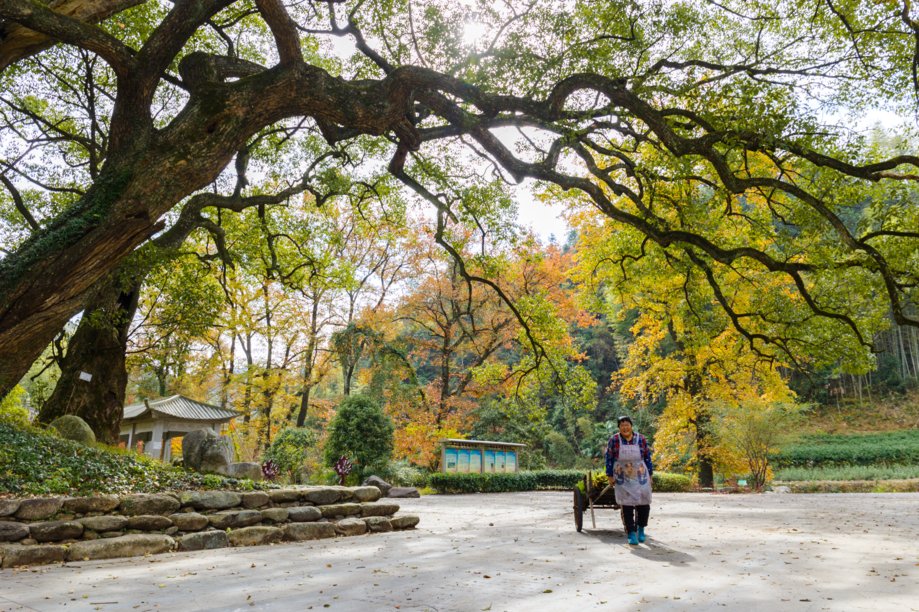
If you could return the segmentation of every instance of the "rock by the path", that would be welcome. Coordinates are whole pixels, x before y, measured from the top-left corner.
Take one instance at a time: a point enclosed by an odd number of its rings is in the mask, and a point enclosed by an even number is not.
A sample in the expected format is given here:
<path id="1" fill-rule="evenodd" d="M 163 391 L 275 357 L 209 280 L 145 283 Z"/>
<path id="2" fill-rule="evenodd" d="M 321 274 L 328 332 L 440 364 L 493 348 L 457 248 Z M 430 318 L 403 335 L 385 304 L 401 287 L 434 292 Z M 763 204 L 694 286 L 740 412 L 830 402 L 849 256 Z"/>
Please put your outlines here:
<path id="1" fill-rule="evenodd" d="M 0 517 L 10 516 L 16 513 L 18 509 L 20 504 L 20 500 L 16 499 L 0 499 Z"/>
<path id="2" fill-rule="evenodd" d="M 10 521 L 0 521 L 0 542 L 15 542 L 24 539 L 29 536 L 29 527 L 26 525 L 18 522 Z"/>
<path id="3" fill-rule="evenodd" d="M 300 499 L 300 493 L 294 489 L 280 489 L 276 490 L 271 490 L 267 492 L 272 503 L 278 504 L 282 503 L 295 502 Z"/>
<path id="4" fill-rule="evenodd" d="M 316 521 L 322 518 L 322 513 L 318 507 L 312 506 L 296 506 L 288 508 L 288 519 L 292 522 L 307 522 Z"/>
<path id="5" fill-rule="evenodd" d="M 145 531 L 161 531 L 173 526 L 173 522 L 167 517 L 159 515 L 138 515 L 129 517 L 127 527 L 133 529 Z"/>
<path id="6" fill-rule="evenodd" d="M 183 551 L 206 550 L 213 549 L 224 548 L 229 546 L 229 540 L 226 532 L 221 530 L 211 530 L 183 535 L 178 542 L 178 550 Z"/>
<path id="7" fill-rule="evenodd" d="M 330 487 L 319 487 L 305 490 L 301 492 L 300 499 L 318 505 L 324 505 L 333 504 L 339 501 L 342 496 L 340 491 Z"/>
<path id="8" fill-rule="evenodd" d="M 289 512 L 287 508 L 267 508 L 259 511 L 264 519 L 276 523 L 281 523 L 287 521 L 288 519 Z"/>
<path id="9" fill-rule="evenodd" d="M 241 505 L 247 509 L 261 508 L 269 504 L 271 500 L 268 494 L 262 491 L 256 491 L 252 492 L 241 493 Z"/>
<path id="10" fill-rule="evenodd" d="M 368 529 L 367 525 L 363 520 L 355 518 L 347 518 L 336 522 L 335 525 L 336 532 L 342 535 L 348 536 L 359 535 L 366 533 Z"/>
<path id="11" fill-rule="evenodd" d="M 177 513 L 173 514 L 168 517 L 177 528 L 181 531 L 198 531 L 208 526 L 209 522 L 208 517 L 199 513 L 193 512 Z"/>
<path id="12" fill-rule="evenodd" d="M 372 475 L 363 481 L 362 486 L 373 486 L 377 488 L 381 491 L 382 496 L 386 497 L 388 493 L 392 486 L 392 485 L 376 475 Z"/>
<path id="13" fill-rule="evenodd" d="M 393 528 L 397 530 L 410 529 L 415 527 L 419 522 L 419 517 L 412 515 L 400 515 L 389 520 Z"/>
<path id="14" fill-rule="evenodd" d="M 5 569 L 14 567 L 61 562 L 65 561 L 65 545 L 20 545 L 0 545 L 0 559 L 0 567 Z"/>
<path id="15" fill-rule="evenodd" d="M 122 516 L 108 515 L 102 515 L 104 516 L 85 517 L 77 520 L 86 528 L 98 532 L 116 531 L 125 528 L 128 523 L 128 519 Z"/>
<path id="16" fill-rule="evenodd" d="M 66 555 L 66 560 L 70 561 L 91 560 L 136 556 L 141 556 L 145 554 L 155 554 L 174 550 L 176 546 L 175 540 L 167 535 L 159 534 L 133 534 L 112 538 L 77 542 L 70 545 Z"/>
<path id="17" fill-rule="evenodd" d="M 183 493 L 180 497 L 180 501 L 183 506 L 189 506 L 197 510 L 219 510 L 236 507 L 241 503 L 242 498 L 240 494 L 232 491 L 196 491 Z"/>
<path id="18" fill-rule="evenodd" d="M 19 507 L 15 515 L 17 519 L 24 520 L 43 520 L 49 518 L 55 514 L 61 509 L 63 502 L 63 498 L 56 497 L 50 498 L 38 498 L 21 500 Z"/>
<path id="19" fill-rule="evenodd" d="M 82 514 L 93 512 L 108 512 L 117 508 L 120 502 L 120 498 L 116 495 L 110 494 L 98 494 L 98 495 L 83 497 L 71 497 L 63 499 L 62 510 L 68 512 Z"/>
<path id="20" fill-rule="evenodd" d="M 361 511 L 361 505 L 354 503 L 345 503 L 341 504 L 336 504 L 321 506 L 319 508 L 324 518 L 331 518 L 360 515 Z"/>
<path id="21" fill-rule="evenodd" d="M 311 522 L 307 523 L 289 523 L 283 527 L 284 539 L 294 541 L 301 541 L 335 537 L 336 533 L 334 524 L 326 522 Z"/>
<path id="22" fill-rule="evenodd" d="M 386 497 L 393 498 L 420 498 L 420 493 L 415 487 L 392 487 Z"/>
<path id="23" fill-rule="evenodd" d="M 390 521 L 390 520 L 385 517 L 374 516 L 363 519 L 371 532 L 389 532 L 393 530 L 393 526 Z"/>
<path id="24" fill-rule="evenodd" d="M 374 502 L 380 499 L 382 495 L 381 490 L 375 486 L 363 486 L 352 489 L 351 493 L 355 501 L 360 502 Z"/>
<path id="25" fill-rule="evenodd" d="M 128 516 L 157 514 L 164 515 L 168 515 L 177 511 L 181 505 L 178 499 L 170 495 L 162 494 L 134 494 L 123 497 L 119 506 L 121 513 Z"/>
<path id="26" fill-rule="evenodd" d="M 38 542 L 55 542 L 79 537 L 83 534 L 84 526 L 81 522 L 75 521 L 52 521 L 48 522 L 34 523 L 29 526 L 29 535 Z"/>
<path id="27" fill-rule="evenodd" d="M 211 525 L 219 529 L 236 529 L 253 525 L 257 523 L 261 522 L 262 516 L 260 512 L 256 510 L 242 510 L 240 511 L 224 511 L 208 515 L 208 519 Z"/>
<path id="28" fill-rule="evenodd" d="M 281 528 L 268 526 L 252 526 L 239 529 L 234 529 L 228 535 L 229 541 L 231 546 L 254 546 L 280 542 L 283 536 L 283 532 Z"/>
<path id="29" fill-rule="evenodd" d="M 395 514 L 399 511 L 400 505 L 393 503 L 381 502 L 361 503 L 361 516 L 365 517 L 374 516 L 390 516 Z"/>

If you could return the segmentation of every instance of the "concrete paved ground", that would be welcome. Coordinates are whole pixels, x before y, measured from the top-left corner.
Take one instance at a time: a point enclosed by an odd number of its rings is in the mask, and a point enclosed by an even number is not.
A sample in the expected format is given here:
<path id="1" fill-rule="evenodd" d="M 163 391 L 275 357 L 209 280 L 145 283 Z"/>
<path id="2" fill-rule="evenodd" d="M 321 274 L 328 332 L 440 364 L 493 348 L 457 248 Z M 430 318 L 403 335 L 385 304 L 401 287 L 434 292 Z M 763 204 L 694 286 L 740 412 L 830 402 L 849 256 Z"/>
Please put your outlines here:
<path id="1" fill-rule="evenodd" d="M 415 531 L 262 547 L 218 550 L 0 571 L 0 611 L 119 610 L 436 610 L 441 611 L 560 610 L 863 610 L 898 611 L 919 610 L 919 494 L 758 495 L 655 494 L 647 545 L 629 547 L 624 540 L 616 512 L 598 510 L 598 528 L 574 531 L 570 493 L 542 492 L 431 497 L 402 501 L 403 512 L 418 514 L 422 521 Z"/>

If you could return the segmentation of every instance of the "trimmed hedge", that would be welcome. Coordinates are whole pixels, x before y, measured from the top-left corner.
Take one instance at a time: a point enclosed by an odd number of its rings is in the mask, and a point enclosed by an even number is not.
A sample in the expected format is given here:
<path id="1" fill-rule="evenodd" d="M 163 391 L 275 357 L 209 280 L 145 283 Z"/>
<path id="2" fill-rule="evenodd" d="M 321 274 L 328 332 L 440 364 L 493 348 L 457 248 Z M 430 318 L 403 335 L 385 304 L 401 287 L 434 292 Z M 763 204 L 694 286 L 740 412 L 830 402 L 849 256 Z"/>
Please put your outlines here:
<path id="1" fill-rule="evenodd" d="M 443 494 L 507 492 L 541 490 L 560 490 L 573 489 L 583 478 L 586 472 L 579 470 L 545 470 L 528 472 L 506 473 L 465 474 L 457 473 L 436 473 L 431 475 L 428 484 L 438 492 Z M 653 486 L 656 491 L 665 492 L 679 492 L 692 490 L 692 480 L 684 475 L 657 472 L 653 476 Z"/>

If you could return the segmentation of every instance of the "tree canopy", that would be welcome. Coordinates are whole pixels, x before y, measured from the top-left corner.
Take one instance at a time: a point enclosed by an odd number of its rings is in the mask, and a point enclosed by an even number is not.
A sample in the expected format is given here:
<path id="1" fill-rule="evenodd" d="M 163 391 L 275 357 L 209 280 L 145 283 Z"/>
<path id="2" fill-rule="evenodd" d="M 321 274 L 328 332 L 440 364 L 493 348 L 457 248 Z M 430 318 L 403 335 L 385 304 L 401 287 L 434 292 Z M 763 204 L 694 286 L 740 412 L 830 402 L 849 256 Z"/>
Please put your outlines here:
<path id="1" fill-rule="evenodd" d="M 330 197 L 403 188 L 436 210 L 435 240 L 456 259 L 460 276 L 501 289 L 500 284 L 465 264 L 455 238 L 476 231 L 483 246 L 500 234 L 511 203 L 511 185 L 529 179 L 540 182 L 544 194 L 599 213 L 610 237 L 622 231 L 631 240 L 606 262 L 624 268 L 650 252 L 686 272 L 688 304 L 711 303 L 756 354 L 793 357 L 828 338 L 844 338 L 866 350 L 888 315 L 899 325 L 919 326 L 915 305 L 919 288 L 919 209 L 914 205 L 918 160 L 910 137 L 880 146 L 852 129 L 857 115 L 876 107 L 912 114 L 919 98 L 919 21 L 906 0 L 800 0 L 796 2 L 617 0 L 607 2 L 539 0 L 330 0 L 323 2 L 216 0 L 7 0 L 0 5 L 0 164 L 3 252 L 0 262 L 0 396 L 9 392 L 66 322 L 83 308 L 90 290 L 144 243 L 178 220 L 174 210 L 195 195 L 210 194 L 198 212 L 203 227 L 218 213 L 306 192 L 320 205 Z M 247 175 L 272 177 L 273 193 L 257 193 Z"/>

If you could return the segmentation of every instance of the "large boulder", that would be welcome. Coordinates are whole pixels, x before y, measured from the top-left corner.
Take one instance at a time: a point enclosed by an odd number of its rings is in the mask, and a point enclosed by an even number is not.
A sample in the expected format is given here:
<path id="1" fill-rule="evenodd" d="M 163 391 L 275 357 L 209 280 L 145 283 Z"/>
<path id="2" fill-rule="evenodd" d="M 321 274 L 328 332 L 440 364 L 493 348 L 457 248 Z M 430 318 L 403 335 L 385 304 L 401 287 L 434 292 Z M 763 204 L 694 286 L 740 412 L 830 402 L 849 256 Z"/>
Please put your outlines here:
<path id="1" fill-rule="evenodd" d="M 183 506 L 189 506 L 197 510 L 221 510 L 238 506 L 241 502 L 241 494 L 230 491 L 195 491 L 181 494 L 180 499 Z"/>
<path id="2" fill-rule="evenodd" d="M 85 528 L 82 523 L 75 521 L 51 521 L 49 522 L 34 523 L 29 526 L 30 536 L 38 542 L 54 542 L 81 537 Z"/>
<path id="3" fill-rule="evenodd" d="M 135 515 L 128 519 L 127 527 L 130 529 L 145 531 L 163 531 L 173 526 L 173 522 L 167 517 L 160 515 Z"/>
<path id="4" fill-rule="evenodd" d="M 97 494 L 97 495 L 86 497 L 75 497 L 65 498 L 63 502 L 63 511 L 68 512 L 82 514 L 93 512 L 108 512 L 117 508 L 120 502 L 120 498 L 116 495 L 112 494 Z"/>
<path id="5" fill-rule="evenodd" d="M 77 520 L 86 528 L 98 532 L 104 532 L 120 530 L 127 526 L 128 522 L 127 518 L 123 516 L 109 515 L 86 517 Z"/>
<path id="6" fill-rule="evenodd" d="M 292 522 L 310 522 L 319 520 L 322 516 L 320 509 L 314 506 L 296 506 L 287 508 L 288 512 L 288 519 Z"/>
<path id="7" fill-rule="evenodd" d="M 21 500 L 19 507 L 16 513 L 16 518 L 22 520 L 30 521 L 35 520 L 43 520 L 49 518 L 58 512 L 62 508 L 63 499 L 58 497 L 52 498 L 37 498 Z"/>
<path id="8" fill-rule="evenodd" d="M 68 561 L 93 560 L 137 556 L 148 554 L 156 554 L 173 550 L 177 547 L 175 540 L 167 535 L 159 534 L 134 534 L 111 538 L 77 542 L 70 545 L 66 555 Z"/>
<path id="9" fill-rule="evenodd" d="M 249 509 L 260 508 L 268 505 L 271 500 L 268 494 L 262 491 L 245 492 L 241 494 L 241 504 L 243 508 Z"/>
<path id="10" fill-rule="evenodd" d="M 236 529 L 253 525 L 262 522 L 262 516 L 260 512 L 256 510 L 242 510 L 240 511 L 223 511 L 208 515 L 208 519 L 211 525 L 218 529 Z"/>
<path id="11" fill-rule="evenodd" d="M 227 474 L 233 457 L 232 446 L 230 439 L 223 436 L 217 436 L 213 431 L 205 429 L 199 429 L 186 434 L 182 440 L 182 452 L 184 467 L 203 473 Z"/>
<path id="12" fill-rule="evenodd" d="M 59 435 L 65 439 L 75 441 L 84 445 L 89 445 L 96 442 L 96 438 L 94 433 L 88 424 L 80 417 L 73 415 L 64 415 L 54 420 L 50 423 L 50 427 L 56 430 Z"/>
<path id="13" fill-rule="evenodd" d="M 381 478 L 377 476 L 373 475 L 367 478 L 363 481 L 362 486 L 373 486 L 377 488 L 381 491 L 382 496 L 387 496 L 388 492 L 393 486 Z"/>
<path id="14" fill-rule="evenodd" d="M 393 528 L 398 530 L 414 528 L 419 522 L 419 517 L 412 515 L 403 515 L 389 519 Z"/>
<path id="15" fill-rule="evenodd" d="M 231 463 L 228 467 L 227 476 L 242 479 L 250 479 L 254 481 L 262 481 L 264 477 L 260 463 L 250 462 Z"/>
<path id="16" fill-rule="evenodd" d="M 66 547 L 62 545 L 46 545 L 9 545 L 1 547 L 0 554 L 1 561 L 0 566 L 5 569 L 12 567 L 64 562 Z"/>
<path id="17" fill-rule="evenodd" d="M 345 503 L 341 504 L 335 504 L 318 507 L 324 518 L 336 518 L 357 515 L 361 515 L 361 505 L 354 503 Z"/>
<path id="18" fill-rule="evenodd" d="M 178 499 L 172 495 L 164 494 L 134 494 L 125 496 L 121 499 L 120 508 L 121 513 L 127 516 L 146 515 L 158 514 L 161 515 L 168 515 L 177 511 L 181 505 Z"/>
<path id="19" fill-rule="evenodd" d="M 228 533 L 228 538 L 231 546 L 252 546 L 263 545 L 280 542 L 283 535 L 283 530 L 277 527 L 265 526 L 252 526 L 239 529 L 235 529 Z"/>
<path id="20" fill-rule="evenodd" d="M 301 541 L 335 537 L 336 531 L 334 523 L 326 522 L 310 522 L 306 523 L 292 523 L 286 524 L 283 528 L 283 533 L 284 539 L 294 541 Z"/>
<path id="21" fill-rule="evenodd" d="M 208 526 L 209 522 L 208 517 L 199 513 L 193 512 L 172 514 L 168 517 L 179 530 L 184 532 L 197 531 L 201 530 Z"/>
<path id="22" fill-rule="evenodd" d="M 0 499 L 0 517 L 10 516 L 16 513 L 18 509 L 20 504 L 20 500 L 16 499 Z"/>
<path id="23" fill-rule="evenodd" d="M 22 523 L 10 521 L 0 521 L 0 542 L 12 542 L 21 540 L 29 536 L 29 527 Z"/>
<path id="24" fill-rule="evenodd" d="M 367 525 L 364 520 L 353 518 L 346 518 L 335 523 L 336 532 L 341 535 L 348 536 L 360 535 L 366 533 L 368 529 Z"/>
<path id="25" fill-rule="evenodd" d="M 179 551 L 185 551 L 204 550 L 222 548 L 229 546 L 229 540 L 226 532 L 221 530 L 212 530 L 183 535 L 179 541 Z"/>
<path id="26" fill-rule="evenodd" d="M 392 487 L 386 497 L 393 498 L 420 498 L 420 493 L 415 487 Z"/>
<path id="27" fill-rule="evenodd" d="M 361 503 L 361 516 L 365 517 L 374 516 L 390 516 L 395 514 L 399 511 L 400 505 L 393 503 L 379 502 Z"/>

